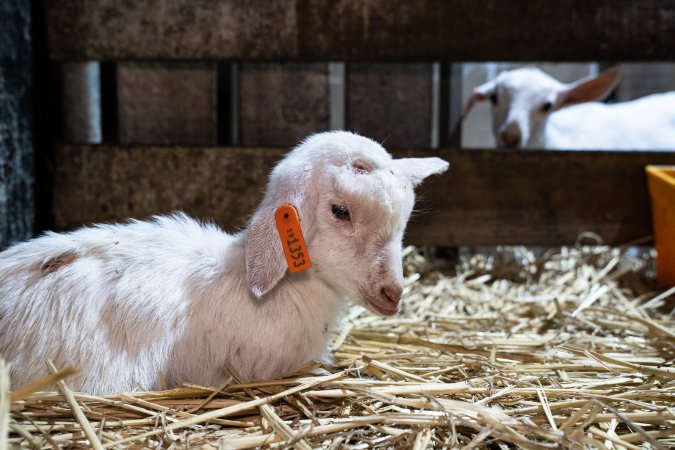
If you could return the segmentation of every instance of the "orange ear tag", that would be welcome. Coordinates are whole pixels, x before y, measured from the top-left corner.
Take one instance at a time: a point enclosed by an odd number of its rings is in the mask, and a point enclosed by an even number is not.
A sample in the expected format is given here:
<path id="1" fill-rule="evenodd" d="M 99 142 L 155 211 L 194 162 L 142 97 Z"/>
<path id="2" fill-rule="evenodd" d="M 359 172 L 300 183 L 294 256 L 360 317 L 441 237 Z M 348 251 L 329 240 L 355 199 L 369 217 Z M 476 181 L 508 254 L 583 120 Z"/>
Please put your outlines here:
<path id="1" fill-rule="evenodd" d="M 302 231 L 298 214 L 294 206 L 286 204 L 277 208 L 275 215 L 276 225 L 285 255 L 289 271 L 293 273 L 305 270 L 312 267 L 307 248 Z"/>

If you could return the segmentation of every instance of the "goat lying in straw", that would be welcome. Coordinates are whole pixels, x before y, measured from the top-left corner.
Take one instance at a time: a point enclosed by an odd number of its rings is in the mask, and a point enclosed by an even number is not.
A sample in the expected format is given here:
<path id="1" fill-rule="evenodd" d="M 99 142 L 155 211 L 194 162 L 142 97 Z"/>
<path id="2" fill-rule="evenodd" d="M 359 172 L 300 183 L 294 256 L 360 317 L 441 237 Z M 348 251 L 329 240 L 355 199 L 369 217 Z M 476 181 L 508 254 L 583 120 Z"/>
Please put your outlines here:
<path id="1" fill-rule="evenodd" d="M 265 379 L 279 376 L 311 360 L 326 357 L 328 331 L 338 318 L 348 298 L 377 313 L 391 316 L 398 311 L 402 288 L 401 239 L 414 202 L 413 188 L 427 176 L 444 172 L 449 164 L 438 158 L 393 159 L 378 143 L 348 132 L 332 132 L 313 135 L 289 153 L 272 171 L 264 198 L 245 231 L 231 236 L 213 225 L 203 225 L 181 214 L 118 225 L 99 225 L 63 234 L 51 233 L 0 252 L 0 354 L 11 362 L 11 378 L 15 387 L 44 376 L 45 359 L 52 359 L 57 366 L 75 365 L 83 371 L 69 383 L 73 389 L 91 393 L 109 393 L 135 389 L 161 389 L 163 380 L 171 387 L 188 381 L 205 385 L 220 385 L 226 363 L 248 379 Z M 283 204 L 292 204 L 300 216 L 313 269 L 291 274 L 275 221 L 275 211 Z"/>

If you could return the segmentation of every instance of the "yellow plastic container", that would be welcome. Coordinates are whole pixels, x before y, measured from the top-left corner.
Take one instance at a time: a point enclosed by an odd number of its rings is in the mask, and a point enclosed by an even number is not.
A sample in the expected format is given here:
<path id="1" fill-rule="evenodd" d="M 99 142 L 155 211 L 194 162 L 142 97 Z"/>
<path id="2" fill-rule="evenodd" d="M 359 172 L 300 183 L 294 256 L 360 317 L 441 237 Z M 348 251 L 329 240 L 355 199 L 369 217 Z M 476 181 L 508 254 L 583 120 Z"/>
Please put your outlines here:
<path id="1" fill-rule="evenodd" d="M 646 170 L 651 201 L 654 241 L 657 252 L 657 276 L 659 283 L 666 285 L 675 285 L 675 166 L 647 166 Z"/>

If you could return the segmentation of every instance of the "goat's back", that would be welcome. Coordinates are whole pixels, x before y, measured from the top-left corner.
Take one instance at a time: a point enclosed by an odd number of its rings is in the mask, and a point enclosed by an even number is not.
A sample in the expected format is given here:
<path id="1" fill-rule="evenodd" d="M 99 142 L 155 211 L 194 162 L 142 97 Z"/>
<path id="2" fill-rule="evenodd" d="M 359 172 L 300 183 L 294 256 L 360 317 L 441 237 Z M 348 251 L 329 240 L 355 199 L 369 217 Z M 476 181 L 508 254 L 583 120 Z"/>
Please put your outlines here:
<path id="1" fill-rule="evenodd" d="M 92 392 L 98 391 L 98 386 L 126 389 L 135 383 L 145 388 L 156 387 L 156 375 L 162 370 L 173 344 L 183 331 L 181 316 L 187 307 L 186 284 L 204 282 L 216 276 L 233 237 L 212 226 L 204 226 L 182 215 L 158 218 L 150 222 L 132 222 L 122 225 L 101 225 L 65 234 L 50 233 L 0 252 L 0 354 L 10 361 L 13 385 L 17 386 L 46 374 L 44 359 L 52 359 L 57 366 L 74 365 L 83 370 L 74 383 L 76 389 Z"/>
<path id="2" fill-rule="evenodd" d="M 567 107 L 551 115 L 546 126 L 545 141 L 546 148 L 563 149 L 593 149 L 662 150 L 675 149 L 675 92 L 651 95 L 631 101 L 609 104 L 594 102 Z"/>

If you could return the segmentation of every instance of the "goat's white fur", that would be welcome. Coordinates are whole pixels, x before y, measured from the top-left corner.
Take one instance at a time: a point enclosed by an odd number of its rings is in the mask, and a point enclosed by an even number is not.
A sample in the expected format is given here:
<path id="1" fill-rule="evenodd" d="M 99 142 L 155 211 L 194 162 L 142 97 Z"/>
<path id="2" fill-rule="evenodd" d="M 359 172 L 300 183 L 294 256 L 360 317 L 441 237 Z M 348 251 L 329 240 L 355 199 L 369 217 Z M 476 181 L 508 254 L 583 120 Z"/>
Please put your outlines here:
<path id="1" fill-rule="evenodd" d="M 562 149 L 622 149 L 639 150 L 643 149 L 662 150 L 675 149 L 675 92 L 656 94 L 631 101 L 608 104 L 598 102 L 611 93 L 618 82 L 619 74 L 616 69 L 610 69 L 595 77 L 589 77 L 566 85 L 535 68 L 524 68 L 501 73 L 496 79 L 475 88 L 465 108 L 464 115 L 468 114 L 474 102 L 490 99 L 494 101 L 492 107 L 492 128 L 498 147 Z M 550 111 L 543 107 L 547 103 L 551 104 Z"/>
<path id="2" fill-rule="evenodd" d="M 159 389 L 164 382 L 173 387 L 187 381 L 205 385 L 219 385 L 224 377 L 223 366 L 228 363 L 248 379 L 264 379 L 282 375 L 306 362 L 325 357 L 328 330 L 334 325 L 348 297 L 372 310 L 391 315 L 398 310 L 398 298 L 382 298 L 383 287 L 395 291 L 402 286 L 401 240 L 414 201 L 413 186 L 429 175 L 444 172 L 449 164 L 438 158 L 393 159 L 381 146 L 366 138 L 346 132 L 330 132 L 311 136 L 287 155 L 272 171 L 265 197 L 252 218 L 249 229 L 233 236 L 215 226 L 202 224 L 180 214 L 117 225 L 98 225 L 63 234 L 53 233 L 14 246 L 0 253 L 0 354 L 11 362 L 11 377 L 14 388 L 45 375 L 45 359 L 52 359 L 58 367 L 74 364 L 82 372 L 68 382 L 73 389 L 93 393 L 109 393 L 135 389 Z M 289 276 L 273 217 L 276 206 L 292 202 L 298 210 L 314 268 Z M 331 211 L 332 204 L 349 207 L 351 221 L 338 220 Z"/>

